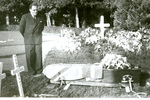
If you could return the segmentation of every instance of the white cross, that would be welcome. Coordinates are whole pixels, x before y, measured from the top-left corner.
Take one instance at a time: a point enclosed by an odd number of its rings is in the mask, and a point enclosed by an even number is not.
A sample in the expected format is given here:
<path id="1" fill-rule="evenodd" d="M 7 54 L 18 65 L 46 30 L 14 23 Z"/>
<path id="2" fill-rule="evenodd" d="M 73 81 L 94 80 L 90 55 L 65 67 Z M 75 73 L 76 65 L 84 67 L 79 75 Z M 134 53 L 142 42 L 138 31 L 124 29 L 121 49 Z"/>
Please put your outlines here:
<path id="1" fill-rule="evenodd" d="M 101 16 L 100 19 L 100 24 L 95 24 L 95 27 L 100 27 L 100 34 L 101 38 L 104 38 L 104 35 L 105 27 L 109 27 L 111 25 L 108 23 L 104 23 L 104 16 Z"/>
<path id="2" fill-rule="evenodd" d="M 0 97 L 1 95 L 1 80 L 5 78 L 6 76 L 6 74 L 4 73 L 2 73 L 3 68 L 3 64 L 4 63 L 0 62 Z"/>
<path id="3" fill-rule="evenodd" d="M 11 75 L 16 75 L 17 82 L 19 90 L 20 96 L 20 97 L 24 97 L 23 86 L 22 88 L 22 83 L 20 75 L 21 72 L 25 70 L 24 66 L 19 67 L 18 64 L 17 56 L 15 54 L 11 57 L 13 58 L 14 68 L 15 69 L 11 70 Z"/>

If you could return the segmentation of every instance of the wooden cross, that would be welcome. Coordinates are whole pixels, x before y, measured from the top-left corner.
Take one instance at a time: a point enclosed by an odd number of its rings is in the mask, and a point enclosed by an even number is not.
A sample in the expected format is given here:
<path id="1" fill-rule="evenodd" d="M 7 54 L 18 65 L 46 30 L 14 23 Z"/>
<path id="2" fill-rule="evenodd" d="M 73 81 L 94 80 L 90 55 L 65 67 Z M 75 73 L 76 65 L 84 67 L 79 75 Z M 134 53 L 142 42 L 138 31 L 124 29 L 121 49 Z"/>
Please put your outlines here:
<path id="1" fill-rule="evenodd" d="M 13 58 L 14 68 L 15 69 L 11 70 L 11 75 L 14 75 L 12 76 L 16 75 L 17 82 L 19 90 L 19 93 L 21 97 L 24 97 L 23 86 L 22 88 L 22 83 L 20 75 L 21 72 L 25 70 L 24 66 L 19 67 L 18 64 L 17 56 L 15 54 L 11 57 Z"/>
<path id="2" fill-rule="evenodd" d="M 104 16 L 101 16 L 100 19 L 100 24 L 95 24 L 95 27 L 100 27 L 100 32 L 101 30 L 100 35 L 101 37 L 103 40 L 104 36 L 105 27 L 109 27 L 111 25 L 108 23 L 104 23 Z"/>
<path id="3" fill-rule="evenodd" d="M 1 80 L 5 78 L 6 76 L 6 74 L 4 73 L 2 73 L 3 68 L 3 64 L 4 63 L 0 62 L 0 97 L 1 95 Z"/>

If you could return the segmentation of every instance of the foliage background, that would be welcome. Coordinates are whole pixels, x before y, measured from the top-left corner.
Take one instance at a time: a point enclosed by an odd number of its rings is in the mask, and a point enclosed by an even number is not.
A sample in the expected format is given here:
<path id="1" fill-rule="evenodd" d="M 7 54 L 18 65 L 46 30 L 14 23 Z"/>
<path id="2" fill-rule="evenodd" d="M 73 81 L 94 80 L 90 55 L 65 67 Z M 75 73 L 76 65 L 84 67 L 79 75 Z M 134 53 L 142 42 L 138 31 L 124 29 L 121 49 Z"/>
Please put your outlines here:
<path id="1" fill-rule="evenodd" d="M 94 27 L 94 23 L 99 23 L 99 19 L 100 15 L 104 15 L 105 19 L 105 22 L 109 22 L 111 25 L 111 27 L 114 27 L 118 29 L 123 29 L 128 30 L 135 31 L 142 27 L 144 27 L 149 28 L 150 18 L 149 11 L 150 13 L 150 7 L 149 9 L 150 4 L 150 0 L 99 0 L 0 0 L 0 25 L 2 25 L 6 24 L 6 18 L 7 16 L 9 20 L 9 24 L 18 24 L 22 15 L 28 12 L 29 12 L 29 6 L 32 2 L 36 2 L 38 3 L 40 7 L 39 9 L 41 14 L 45 15 L 45 20 L 50 21 L 50 26 L 60 26 L 64 25 L 68 27 L 77 27 L 77 24 L 79 24 L 78 29 L 79 27 L 83 27 L 85 28 L 91 26 L 89 27 Z M 45 24 L 49 25 L 48 22 Z"/>
<path id="2" fill-rule="evenodd" d="M 150 24 L 149 17 L 150 19 L 149 15 L 150 11 L 149 5 L 150 7 L 150 0 L 126 0 L 120 1 L 122 0 L 116 0 L 115 4 L 116 8 L 116 11 L 114 13 L 114 27 L 123 29 L 128 30 L 135 31 L 142 27 L 146 27 L 149 28 L 149 22 Z"/>

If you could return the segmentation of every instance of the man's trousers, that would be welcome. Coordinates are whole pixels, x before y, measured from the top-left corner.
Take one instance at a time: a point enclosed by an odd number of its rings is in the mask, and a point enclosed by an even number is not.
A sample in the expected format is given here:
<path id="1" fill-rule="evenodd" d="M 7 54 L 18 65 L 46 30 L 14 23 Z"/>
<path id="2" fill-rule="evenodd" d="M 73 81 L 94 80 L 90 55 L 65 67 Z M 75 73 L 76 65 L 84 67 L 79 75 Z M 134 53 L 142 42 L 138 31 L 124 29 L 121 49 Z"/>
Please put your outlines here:
<path id="1" fill-rule="evenodd" d="M 41 73 L 43 69 L 42 62 L 42 45 L 32 44 L 34 45 L 26 45 L 28 44 L 25 45 L 26 59 L 27 63 L 28 71 L 30 74 L 40 74 Z"/>

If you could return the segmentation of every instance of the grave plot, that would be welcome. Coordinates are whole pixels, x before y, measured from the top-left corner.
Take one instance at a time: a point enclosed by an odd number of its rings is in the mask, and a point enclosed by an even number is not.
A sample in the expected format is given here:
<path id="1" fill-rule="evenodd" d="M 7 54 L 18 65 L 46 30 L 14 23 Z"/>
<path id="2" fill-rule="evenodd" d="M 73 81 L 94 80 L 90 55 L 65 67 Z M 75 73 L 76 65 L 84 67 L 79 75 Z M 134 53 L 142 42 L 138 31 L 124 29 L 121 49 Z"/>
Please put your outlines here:
<path id="1" fill-rule="evenodd" d="M 100 84 L 100 86 L 108 86 L 105 84 L 110 83 L 116 83 L 121 82 L 122 77 L 127 74 L 136 73 L 138 72 L 139 73 L 133 76 L 138 76 L 134 79 L 136 83 L 140 81 L 137 81 L 140 76 L 140 72 L 139 70 L 129 71 L 131 70 L 123 71 L 114 71 L 108 70 L 108 72 L 107 71 L 107 70 L 102 71 L 104 66 L 103 65 L 107 62 L 103 62 L 99 64 L 98 65 L 96 69 L 96 64 L 91 65 L 85 64 L 68 64 L 70 65 L 64 64 L 49 65 L 44 69 L 43 73 L 49 78 L 54 81 L 63 80 L 72 80 L 85 78 L 93 81 L 93 79 L 99 79 L 97 78 L 102 79 L 102 75 L 103 75 L 103 80 L 101 80 L 103 84 Z M 98 40 L 99 42 L 100 40 L 102 41 L 106 38 L 104 35 L 105 27 L 109 27 L 110 25 L 104 23 L 104 18 L 102 15 L 100 19 L 100 24 L 95 24 L 95 27 L 100 27 L 100 33 L 97 32 L 99 31 L 93 30 L 91 28 L 91 34 L 89 29 L 88 28 L 86 33 L 86 31 L 82 33 L 81 32 L 81 38 L 79 34 L 79 37 L 74 36 L 76 35 L 75 34 L 73 31 L 68 31 L 66 30 L 62 31 L 61 36 L 63 36 L 66 41 L 67 44 L 65 48 L 64 46 L 64 50 L 69 51 L 75 53 L 76 50 L 78 53 L 78 47 L 79 49 L 82 44 L 81 45 L 81 40 L 85 39 L 85 44 L 96 44 Z M 113 67 L 117 67 L 114 69 L 118 69 L 123 67 L 127 67 L 127 70 L 129 66 L 127 62 L 125 61 L 125 64 L 126 65 L 122 65 L 124 62 L 125 59 L 126 61 L 126 58 L 121 58 L 120 54 L 119 57 L 120 57 L 119 59 L 122 59 L 119 64 L 117 62 L 119 62 L 119 61 L 117 57 L 117 59 L 118 61 L 113 62 L 110 63 L 117 63 L 116 65 L 110 65 Z M 69 76 L 72 78 L 68 79 L 62 79 L 67 76 Z M 112 57 L 115 56 L 110 54 L 110 59 L 107 60 L 109 60 L 111 59 L 111 55 Z M 89 78 L 89 76 L 84 76 L 83 74 L 87 75 L 91 74 Z M 95 77 L 95 75 L 100 75 L 101 77 Z M 86 72 L 83 72 L 88 69 L 91 69 Z M 84 84 L 82 81 L 79 85 Z M 100 73 L 94 73 L 98 71 Z M 71 82 L 69 83 L 68 81 L 68 84 L 71 84 Z M 116 86 L 114 85 L 112 84 L 112 86 Z M 111 85 L 107 85 L 110 86 L 111 88 Z M 87 35 L 87 37 L 84 36 Z M 76 38 L 78 39 L 79 38 L 77 41 Z M 65 45 L 64 42 L 63 44 Z M 101 44 L 100 47 L 101 49 Z M 107 52 L 106 49 L 105 51 Z M 93 84 L 88 84 L 91 85 Z M 102 48 L 104 48 L 103 46 Z M 118 56 L 117 54 L 116 56 Z M 108 66 L 107 64 L 106 66 Z M 58 69 L 57 67 L 58 65 Z M 108 74 L 106 73 L 110 73 Z M 94 80 L 96 81 L 98 80 Z M 123 74 L 120 74 L 121 73 Z M 109 78 L 110 77 L 112 78 Z"/>
<path id="2" fill-rule="evenodd" d="M 68 62 L 69 60 L 70 64 L 61 64 L 61 62 L 62 60 L 59 60 L 59 62 L 60 64 L 53 64 L 55 63 L 51 60 L 49 60 L 49 63 L 54 63 L 52 64 L 47 65 L 44 70 L 45 70 L 46 77 L 50 79 L 50 83 L 55 84 L 65 84 L 65 88 L 64 86 L 61 87 L 65 90 L 70 91 L 71 88 L 75 86 L 80 86 L 85 87 L 87 86 L 112 87 L 112 89 L 115 87 L 125 87 L 127 84 L 129 87 L 129 83 L 126 79 L 126 85 L 121 85 L 125 83 L 119 84 L 122 82 L 123 78 L 123 76 L 127 75 L 131 75 L 133 80 L 132 84 L 137 84 L 139 85 L 135 87 L 141 87 L 139 86 L 141 71 L 138 67 L 133 68 L 132 66 L 133 69 L 126 69 L 127 66 L 123 68 L 126 68 L 122 70 L 123 69 L 103 69 L 102 73 L 100 68 L 98 70 L 91 70 L 94 69 L 95 69 L 94 66 L 99 65 L 96 67 L 100 67 L 100 64 L 99 63 L 94 65 L 94 64 L 78 64 L 77 61 L 80 62 L 82 59 L 77 58 L 79 59 L 74 62 L 72 60 L 68 59 Z M 76 62 L 76 64 L 71 64 L 71 62 L 74 63 Z M 113 62 L 112 61 L 112 60 L 109 62 L 108 60 L 108 63 Z M 93 68 L 91 69 L 90 67 L 93 65 Z M 98 78 L 96 79 L 92 78 L 95 77 L 94 76 Z M 52 56 L 51 51 L 49 55 L 50 55 Z M 91 74 L 95 72 L 97 74 Z M 112 66 L 108 66 L 106 67 L 110 67 Z M 110 55 L 109 57 L 106 58 L 110 58 Z M 134 86 L 133 91 L 135 88 Z M 62 57 L 64 57 L 63 54 Z M 58 59 L 60 57 L 59 55 Z M 57 58 L 58 54 L 56 57 Z M 122 66 L 117 66 L 120 67 Z M 144 92 L 143 94 L 145 95 Z M 47 56 L 49 57 L 51 56 Z M 55 59 L 54 57 L 53 59 Z M 66 59 L 62 59 L 64 60 Z M 105 61 L 107 61 L 106 59 Z M 124 91 L 124 88 L 123 89 Z M 131 89 L 132 91 L 132 88 Z"/>
<path id="3" fill-rule="evenodd" d="M 46 66 L 43 72 L 50 80 L 51 83 L 58 83 L 62 84 L 62 83 L 66 84 L 65 90 L 71 85 L 80 85 L 99 86 L 114 87 L 118 87 L 125 86 L 120 82 L 126 82 L 128 85 L 127 89 L 128 87 L 132 92 L 132 87 L 130 83 L 139 83 L 140 81 L 141 69 L 139 69 L 139 67 L 132 65 L 126 62 L 128 58 L 122 58 L 123 54 L 124 56 L 126 52 L 130 52 L 130 54 L 134 54 L 132 53 L 138 54 L 141 49 L 142 44 L 140 40 L 142 35 L 138 32 L 131 32 L 127 33 L 127 32 L 124 33 L 128 35 L 126 36 L 121 34 L 121 32 L 116 33 L 117 35 L 113 34 L 113 31 L 108 32 L 108 34 L 104 35 L 104 33 L 105 27 L 109 27 L 109 24 L 104 24 L 104 19 L 102 16 L 101 19 L 100 24 L 96 24 L 95 27 L 100 27 L 100 32 L 94 29 L 90 28 L 88 28 L 78 36 L 75 36 L 74 32 L 69 30 L 67 31 L 65 30 L 61 35 L 68 39 L 68 45 L 63 49 L 67 51 L 65 52 L 71 52 L 70 54 L 74 55 L 76 52 L 80 51 L 81 47 L 84 46 L 84 47 L 88 46 L 91 47 L 94 45 L 96 47 L 92 50 L 95 50 L 100 51 L 98 56 L 102 56 L 104 57 L 108 54 L 113 54 L 111 55 L 116 54 L 118 58 L 114 58 L 109 62 L 111 58 L 111 56 L 109 57 L 108 62 L 102 63 L 100 62 L 101 60 L 95 63 L 100 63 L 97 68 L 101 68 L 101 70 L 96 68 L 94 63 L 90 65 L 86 64 L 83 63 L 84 60 L 89 58 L 82 59 L 74 64 L 69 61 L 67 62 L 70 64 L 66 64 L 62 60 L 63 64 L 51 64 Z M 121 52 L 112 52 L 116 50 L 114 49 L 120 49 L 122 50 L 122 55 L 121 55 L 117 55 Z M 97 79 L 94 73 L 98 71 L 100 73 L 96 73 L 96 75 L 99 75 L 103 77 L 97 77 Z M 127 80 L 123 81 L 125 76 L 130 76 L 133 78 L 127 77 Z M 85 73 L 85 69 L 91 69 L 86 72 Z M 131 35 L 132 39 L 127 36 Z M 82 74 L 89 75 L 91 76 L 85 76 Z M 69 47 L 70 51 L 68 49 Z"/>
<path id="4" fill-rule="evenodd" d="M 44 75 L 46 75 L 47 78 L 49 78 L 51 83 L 59 83 L 63 82 L 64 84 L 68 84 L 65 86 L 74 85 L 81 85 L 96 86 L 113 87 L 121 87 L 120 83 L 121 83 L 122 80 L 124 75 L 130 75 L 133 77 L 134 83 L 139 83 L 140 81 L 140 76 L 141 72 L 140 69 L 136 68 L 131 68 L 131 66 L 127 66 L 121 65 L 123 66 L 118 66 L 115 68 L 120 67 L 125 67 L 121 69 L 107 69 L 103 68 L 108 64 L 105 64 L 108 57 L 106 56 L 109 56 L 111 60 L 111 56 L 112 56 L 112 60 L 114 58 L 113 56 L 118 56 L 118 55 L 106 55 L 102 61 L 101 63 L 89 64 L 52 64 L 47 66 L 43 71 Z M 119 60 L 115 62 L 121 62 L 124 60 Z M 114 61 L 108 61 L 108 63 L 112 63 Z M 127 64 L 126 60 L 125 62 L 121 64 Z M 114 59 L 118 59 L 117 57 Z M 125 58 L 121 58 L 119 59 L 123 59 Z M 114 66 L 116 66 L 115 64 Z M 127 67 L 129 68 L 126 68 Z M 124 69 L 125 68 L 127 69 Z"/>

